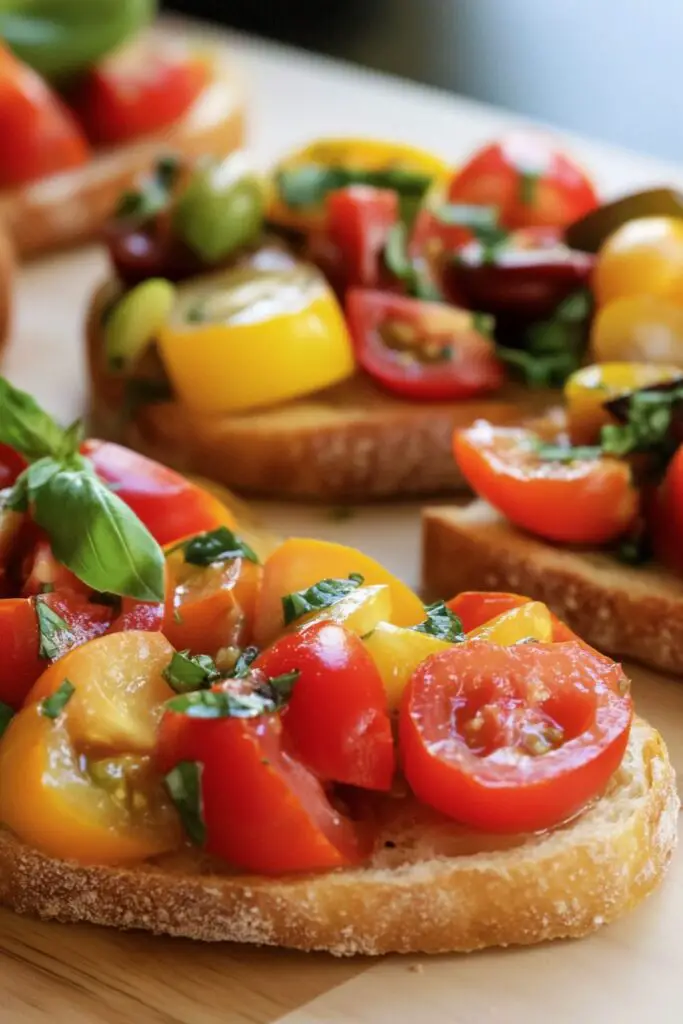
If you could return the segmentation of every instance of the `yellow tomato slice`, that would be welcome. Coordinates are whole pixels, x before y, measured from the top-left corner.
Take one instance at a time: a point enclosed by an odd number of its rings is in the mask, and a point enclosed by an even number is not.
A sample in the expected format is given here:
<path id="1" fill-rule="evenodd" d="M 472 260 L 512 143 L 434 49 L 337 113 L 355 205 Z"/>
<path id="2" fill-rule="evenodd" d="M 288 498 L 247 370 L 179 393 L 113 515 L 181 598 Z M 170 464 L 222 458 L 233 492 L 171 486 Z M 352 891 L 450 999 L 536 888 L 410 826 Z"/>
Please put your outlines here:
<path id="1" fill-rule="evenodd" d="M 391 595 L 391 621 L 398 625 L 409 626 L 421 622 L 425 617 L 424 604 L 410 588 L 373 559 L 353 548 L 327 541 L 299 538 L 293 538 L 284 542 L 265 562 L 262 586 L 257 600 L 254 633 L 256 642 L 261 646 L 271 642 L 284 628 L 282 599 L 285 595 L 308 588 L 325 578 L 346 578 L 352 573 L 362 574 L 366 585 L 387 585 Z"/>
<path id="2" fill-rule="evenodd" d="M 388 706 L 392 711 L 398 707 L 404 690 L 414 671 L 427 658 L 448 648 L 451 644 L 430 635 L 394 625 L 388 622 L 380 622 L 364 642 L 378 669 L 383 681 L 387 695 Z"/>
<path id="3" fill-rule="evenodd" d="M 388 585 L 376 585 L 374 586 L 362 586 L 348 594 L 332 606 L 298 620 L 293 626 L 297 628 L 321 621 L 330 621 L 340 624 L 361 637 L 374 630 L 379 623 L 390 618 L 392 609 L 391 594 Z"/>
<path id="4" fill-rule="evenodd" d="M 540 602 L 529 602 L 503 613 L 489 622 L 467 634 L 468 639 L 476 639 L 503 646 L 508 646 L 530 638 L 540 642 L 551 642 L 553 634 L 552 616 L 546 605 Z"/>

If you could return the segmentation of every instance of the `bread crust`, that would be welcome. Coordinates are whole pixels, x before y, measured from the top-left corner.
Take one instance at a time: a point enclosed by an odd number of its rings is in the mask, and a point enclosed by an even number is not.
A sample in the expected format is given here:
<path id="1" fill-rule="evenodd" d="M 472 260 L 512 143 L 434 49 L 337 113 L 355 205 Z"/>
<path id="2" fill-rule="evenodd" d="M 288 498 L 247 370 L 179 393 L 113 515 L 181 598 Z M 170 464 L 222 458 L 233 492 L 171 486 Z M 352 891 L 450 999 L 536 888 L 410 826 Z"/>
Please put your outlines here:
<path id="1" fill-rule="evenodd" d="M 497 424 L 534 423 L 556 404 L 556 394 L 511 386 L 490 398 L 449 403 L 411 402 L 385 394 L 363 374 L 317 394 L 262 411 L 202 419 L 175 401 L 144 405 L 131 417 L 122 417 L 123 391 L 121 380 L 108 372 L 103 362 L 102 310 L 116 291 L 115 282 L 106 283 L 95 293 L 87 316 L 86 333 L 90 386 L 90 427 L 93 434 L 127 445 L 182 472 L 203 475 L 244 495 L 332 502 L 372 501 L 387 498 L 446 494 L 462 491 L 467 486 L 452 456 L 452 432 L 483 417 Z M 539 419 L 540 433 L 555 434 L 556 424 L 551 419 L 544 428 Z"/>
<path id="2" fill-rule="evenodd" d="M 371 864 L 363 868 L 302 877 L 270 878 L 228 874 L 187 855 L 129 868 L 86 867 L 49 858 L 0 830 L 0 902 L 20 912 L 67 922 L 84 922 L 210 941 L 235 941 L 330 952 L 336 955 L 468 951 L 495 945 L 529 944 L 557 938 L 581 937 L 634 907 L 659 884 L 676 844 L 679 803 L 673 771 L 661 736 L 643 720 L 635 720 L 624 762 L 602 797 L 572 823 L 549 834 L 521 837 L 503 850 L 501 840 L 478 836 L 434 816 L 413 820 L 411 827 L 397 819 L 387 827 Z"/>
<path id="3" fill-rule="evenodd" d="M 448 598 L 463 590 L 501 590 L 525 594 L 546 604 L 588 643 L 615 656 L 629 658 L 670 674 L 683 674 L 683 581 L 660 567 L 624 565 L 605 552 L 572 550 L 555 546 L 517 530 L 483 501 L 476 501 L 465 507 L 429 508 L 423 511 L 423 584 L 429 596 Z"/>
<path id="4" fill-rule="evenodd" d="M 0 191 L 0 216 L 12 238 L 18 255 L 27 258 L 93 239 L 111 213 L 121 193 L 131 186 L 139 174 L 148 170 L 159 155 L 175 151 L 192 158 L 207 154 L 224 155 L 241 146 L 244 139 L 244 113 L 241 87 L 233 76 L 221 70 L 215 76 L 182 119 L 159 132 L 128 144 L 97 153 L 85 166 L 60 173 L 16 189 Z"/>

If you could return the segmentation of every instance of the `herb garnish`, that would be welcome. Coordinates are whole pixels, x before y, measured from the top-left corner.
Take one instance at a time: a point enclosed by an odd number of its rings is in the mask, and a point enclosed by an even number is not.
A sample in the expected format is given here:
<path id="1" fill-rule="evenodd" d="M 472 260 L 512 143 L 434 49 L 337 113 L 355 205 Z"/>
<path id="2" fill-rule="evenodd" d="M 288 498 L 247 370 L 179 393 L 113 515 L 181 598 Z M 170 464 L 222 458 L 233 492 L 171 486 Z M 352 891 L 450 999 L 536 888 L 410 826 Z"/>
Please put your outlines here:
<path id="1" fill-rule="evenodd" d="M 421 264 L 411 258 L 408 249 L 408 231 L 405 223 L 400 222 L 393 225 L 388 234 L 383 254 L 384 263 L 387 269 L 403 286 L 407 295 L 426 301 L 443 301 L 443 295 Z"/>
<path id="2" fill-rule="evenodd" d="M 364 577 L 357 573 L 351 573 L 347 579 L 330 578 L 321 580 L 308 588 L 283 596 L 282 601 L 284 624 L 288 625 L 310 612 L 323 609 L 335 604 L 348 594 L 364 583 Z"/>
<path id="3" fill-rule="evenodd" d="M 586 289 L 582 289 L 569 296 L 558 305 L 550 319 L 532 324 L 527 330 L 522 348 L 512 348 L 499 345 L 496 350 L 500 359 L 518 372 L 529 386 L 536 387 L 561 386 L 569 375 L 576 371 L 580 366 L 587 339 L 586 325 L 592 309 L 591 293 Z"/>
<path id="4" fill-rule="evenodd" d="M 203 765 L 194 761 L 181 761 L 165 777 L 164 781 L 167 790 L 177 809 L 186 833 L 191 841 L 196 845 L 203 846 L 206 839 L 206 828 L 203 816 L 203 808 L 201 784 Z"/>
<path id="5" fill-rule="evenodd" d="M 443 601 L 437 601 L 425 607 L 426 617 L 423 622 L 410 628 L 416 631 L 435 637 L 448 642 L 462 642 L 465 638 L 462 627 L 462 623 L 458 616 L 449 609 Z"/>
<path id="6" fill-rule="evenodd" d="M 169 710 L 194 718 L 209 719 L 232 718 L 251 718 L 276 712 L 285 706 L 300 675 L 299 669 L 291 671 L 262 681 L 249 692 L 234 692 L 227 688 L 223 689 L 197 690 L 182 694 L 167 701 L 166 706 Z"/>
<path id="7" fill-rule="evenodd" d="M 9 705 L 1 701 L 0 702 L 0 738 L 3 735 L 12 718 L 14 717 L 15 712 Z"/>
<path id="8" fill-rule="evenodd" d="M 257 555 L 249 545 L 235 534 L 227 526 L 221 526 L 216 529 L 199 534 L 182 543 L 172 550 L 182 549 L 186 563 L 198 566 L 207 566 L 217 562 L 221 562 L 242 557 L 258 564 L 259 560 Z"/>
<path id="9" fill-rule="evenodd" d="M 395 190 L 401 197 L 419 199 L 423 197 L 432 182 L 432 176 L 424 173 L 395 167 L 368 169 L 310 163 L 280 170 L 276 177 L 276 186 L 281 200 L 290 208 L 306 208 L 320 206 L 329 192 L 353 185 L 366 185 L 381 189 Z"/>
<path id="10" fill-rule="evenodd" d="M 39 633 L 39 657 L 46 660 L 57 660 L 65 651 L 76 639 L 67 622 L 59 615 L 43 600 L 37 598 L 35 604 Z"/>
<path id="11" fill-rule="evenodd" d="M 144 179 L 138 189 L 125 191 L 119 199 L 115 212 L 116 219 L 144 222 L 152 219 L 168 207 L 173 189 L 177 181 L 180 170 L 180 161 L 176 157 L 168 155 L 158 160 L 153 172 Z"/>
<path id="12" fill-rule="evenodd" d="M 260 652 L 257 646 L 252 645 L 243 649 L 239 655 L 230 674 L 232 678 L 243 678 L 247 677 L 251 665 Z"/>
<path id="13" fill-rule="evenodd" d="M 40 711 L 43 716 L 53 720 L 58 718 L 70 700 L 75 691 L 75 686 L 66 678 L 57 690 L 54 691 L 50 696 L 43 699 L 40 705 Z"/>
<path id="14" fill-rule="evenodd" d="M 619 424 L 609 424 L 602 427 L 601 444 L 604 453 L 620 457 L 636 452 L 653 452 L 660 453 L 666 458 L 673 454 L 679 443 L 679 438 L 672 436 L 672 427 L 675 413 L 683 403 L 683 386 L 678 386 L 670 391 L 654 388 L 634 391 L 628 398 L 623 422 Z"/>
<path id="15" fill-rule="evenodd" d="M 200 689 L 207 688 L 214 682 L 220 678 L 220 673 L 212 658 L 207 655 L 191 655 L 189 650 L 174 653 L 169 664 L 163 671 L 163 677 L 172 689 L 179 694 L 185 693 Z"/>

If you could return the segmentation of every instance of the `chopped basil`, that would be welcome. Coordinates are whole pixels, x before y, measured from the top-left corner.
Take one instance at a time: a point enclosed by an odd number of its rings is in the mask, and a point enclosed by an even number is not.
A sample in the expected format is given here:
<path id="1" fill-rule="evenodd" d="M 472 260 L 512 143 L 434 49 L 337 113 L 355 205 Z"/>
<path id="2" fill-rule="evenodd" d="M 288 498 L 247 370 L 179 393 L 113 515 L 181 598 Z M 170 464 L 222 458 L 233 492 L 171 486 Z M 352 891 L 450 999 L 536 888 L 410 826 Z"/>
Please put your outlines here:
<path id="1" fill-rule="evenodd" d="M 493 339 L 495 328 L 495 319 L 493 315 L 477 311 L 472 312 L 472 324 L 475 331 L 480 334 Z"/>
<path id="2" fill-rule="evenodd" d="M 14 717 L 15 712 L 9 705 L 1 701 L 0 702 L 0 738 L 3 735 L 12 718 Z"/>
<path id="3" fill-rule="evenodd" d="M 57 690 L 53 692 L 50 696 L 43 699 L 40 705 L 41 714 L 45 717 L 52 719 L 57 719 L 64 709 L 75 692 L 75 686 L 66 678 Z"/>
<path id="4" fill-rule="evenodd" d="M 59 615 L 44 601 L 37 598 L 35 604 L 39 633 L 39 657 L 46 660 L 55 660 L 63 654 L 65 649 L 72 644 L 76 639 L 67 622 Z"/>
<path id="5" fill-rule="evenodd" d="M 236 678 L 243 678 L 247 676 L 251 665 L 258 655 L 259 651 L 258 647 L 253 645 L 245 648 L 239 655 L 230 676 Z"/>
<path id="6" fill-rule="evenodd" d="M 288 625 L 311 612 L 332 606 L 363 583 L 365 578 L 357 573 L 351 573 L 347 579 L 328 578 L 320 581 L 309 588 L 282 596 L 282 605 L 285 625 Z"/>
<path id="7" fill-rule="evenodd" d="M 239 538 L 226 526 L 221 526 L 213 530 L 205 532 L 194 537 L 178 546 L 183 550 L 185 562 L 191 564 L 199 566 L 207 566 L 213 563 L 243 557 L 255 563 L 259 562 L 258 556 L 246 542 Z"/>
<path id="8" fill-rule="evenodd" d="M 542 175 L 536 172 L 526 171 L 520 172 L 519 187 L 519 201 L 521 205 L 529 207 L 536 205 L 538 184 L 541 179 Z"/>
<path id="9" fill-rule="evenodd" d="M 178 764 L 166 775 L 164 780 L 166 788 L 177 809 L 186 833 L 193 844 L 203 846 L 206 839 L 206 829 L 203 816 L 201 781 L 202 777 L 203 765 L 194 761 L 183 761 Z"/>
<path id="10" fill-rule="evenodd" d="M 678 387 L 672 390 L 646 389 L 633 392 L 626 403 L 625 422 L 618 424 L 610 424 L 603 426 L 601 434 L 601 447 L 606 454 L 622 457 L 635 452 L 652 452 L 660 454 L 667 458 L 675 451 L 680 440 L 672 428 L 674 424 L 674 415 L 680 412 L 680 408 L 683 403 L 683 388 Z"/>
<path id="11" fill-rule="evenodd" d="M 429 277 L 425 269 L 410 257 L 408 249 L 408 230 L 405 222 L 398 222 L 389 231 L 383 253 L 384 263 L 387 269 L 402 285 L 406 294 L 424 301 L 443 301 L 443 295 L 437 286 Z"/>
<path id="12" fill-rule="evenodd" d="M 300 670 L 292 670 L 269 679 L 268 685 L 275 695 L 277 707 L 282 707 L 287 704 L 291 696 L 295 686 L 300 677 Z"/>
<path id="13" fill-rule="evenodd" d="M 544 461 L 554 461 L 567 462 L 579 460 L 597 459 L 601 457 L 602 453 L 602 449 L 598 446 L 567 446 L 555 444 L 540 444 L 536 450 L 538 457 Z"/>
<path id="14" fill-rule="evenodd" d="M 425 607 L 426 617 L 423 622 L 411 628 L 415 631 L 436 637 L 448 642 L 459 642 L 465 639 L 462 628 L 462 623 L 458 616 L 449 609 L 443 601 L 437 601 Z"/>
<path id="15" fill-rule="evenodd" d="M 367 169 L 311 163 L 280 170 L 276 177 L 276 185 L 281 201 L 291 208 L 307 208 L 321 206 L 328 193 L 352 185 L 366 185 L 380 189 L 390 189 L 396 191 L 400 197 L 421 199 L 431 184 L 432 176 L 420 172 L 394 167 Z"/>
<path id="16" fill-rule="evenodd" d="M 279 708 L 274 693 L 263 694 L 257 691 L 243 694 L 233 693 L 227 690 L 214 690 L 199 690 L 177 696 L 167 702 L 166 707 L 172 711 L 194 718 L 208 719 L 231 718 L 250 718 L 274 712 Z"/>
<path id="17" fill-rule="evenodd" d="M 119 199 L 114 216 L 121 220 L 149 221 L 166 209 L 170 202 L 173 188 L 177 180 L 180 169 L 180 164 L 177 158 L 170 156 L 160 158 L 153 173 L 145 178 L 138 189 L 125 191 Z"/>
<path id="18" fill-rule="evenodd" d="M 551 318 L 534 323 L 527 329 L 522 348 L 497 347 L 497 353 L 501 360 L 517 370 L 528 385 L 534 387 L 550 387 L 563 385 L 568 376 L 580 367 L 587 340 L 587 321 L 592 308 L 591 293 L 586 289 L 581 289 L 570 295 L 557 306 Z"/>
<path id="19" fill-rule="evenodd" d="M 180 694 L 208 687 L 220 677 L 220 673 L 211 657 L 207 655 L 191 655 L 188 650 L 174 653 L 169 664 L 162 673 L 164 678 L 175 692 Z"/>
<path id="20" fill-rule="evenodd" d="M 437 220 L 447 226 L 462 227 L 469 230 L 481 247 L 481 262 L 490 263 L 495 262 L 499 252 L 509 239 L 509 232 L 499 224 L 499 211 L 497 207 L 460 204 L 448 204 L 433 211 Z M 456 251 L 452 257 L 457 261 L 462 257 Z"/>

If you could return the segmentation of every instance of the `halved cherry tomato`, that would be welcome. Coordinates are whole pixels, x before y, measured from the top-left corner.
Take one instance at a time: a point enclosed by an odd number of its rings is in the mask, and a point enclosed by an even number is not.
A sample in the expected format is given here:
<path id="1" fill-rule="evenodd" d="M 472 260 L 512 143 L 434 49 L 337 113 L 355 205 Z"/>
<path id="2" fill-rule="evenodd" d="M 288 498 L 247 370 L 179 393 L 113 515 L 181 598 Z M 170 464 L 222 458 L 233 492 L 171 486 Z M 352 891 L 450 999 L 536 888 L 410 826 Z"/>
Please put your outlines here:
<path id="1" fill-rule="evenodd" d="M 19 61 L 5 48 L 0 45 L 0 138 L 12 141 L 4 146 L 0 168 L 0 189 L 13 188 L 64 170 L 82 165 L 89 158 L 89 147 L 76 121 L 60 99 L 33 70 Z"/>
<path id="2" fill-rule="evenodd" d="M 372 558 L 353 548 L 327 541 L 299 538 L 290 538 L 278 547 L 265 562 L 262 585 L 257 599 L 254 633 L 256 643 L 263 646 L 273 641 L 284 629 L 282 598 L 291 593 L 308 588 L 324 579 L 333 578 L 346 578 L 352 573 L 360 573 L 368 586 L 387 584 L 391 593 L 391 621 L 397 625 L 408 626 L 420 623 L 424 618 L 424 605 L 413 591 Z"/>
<path id="3" fill-rule="evenodd" d="M 25 564 L 26 576 L 22 591 L 24 597 L 36 596 L 44 593 L 46 587 L 60 591 L 66 589 L 86 595 L 91 593 L 90 588 L 57 560 L 47 539 L 39 538 Z"/>
<path id="4" fill-rule="evenodd" d="M 8 598 L 0 600 L 0 648 L 2 655 L 0 662 L 0 700 L 14 707 L 19 706 L 34 683 L 45 670 L 48 663 L 39 657 L 39 628 L 35 598 Z M 91 603 L 84 595 L 67 591 L 44 594 L 39 600 L 67 623 L 68 633 L 57 629 L 50 634 L 60 657 L 72 648 L 104 633 L 111 623 L 112 608 Z"/>
<path id="5" fill-rule="evenodd" d="M 434 656 L 417 669 L 407 689 L 401 709 L 400 734 L 404 771 L 417 798 L 469 826 L 495 832 L 531 832 L 552 827 L 572 816 L 602 791 L 624 756 L 633 712 L 621 666 L 576 644 L 525 644 L 509 647 L 473 642 L 454 646 L 450 651 Z"/>
<path id="6" fill-rule="evenodd" d="M 598 253 L 593 280 L 593 288 L 597 305 L 603 305 L 625 296 L 642 295 L 657 296 L 679 302 L 683 284 L 683 221 L 674 217 L 646 217 L 628 221 L 608 237 Z"/>
<path id="7" fill-rule="evenodd" d="M 174 650 L 160 634 L 127 632 L 103 637 L 72 652 L 47 670 L 30 693 L 26 706 L 11 722 L 0 745 L 0 820 L 25 842 L 53 856 L 88 863 L 114 864 L 144 859 L 177 847 L 181 840 L 177 815 L 165 794 L 151 757 L 164 702 L 173 694 L 161 675 Z M 42 701 L 56 692 L 67 679 L 76 689 L 61 713 L 55 720 L 43 714 Z"/>
<path id="8" fill-rule="evenodd" d="M 330 243 L 338 252 L 346 287 L 376 288 L 388 283 L 389 277 L 382 264 L 382 255 L 390 229 L 399 219 L 399 198 L 395 191 L 356 185 L 331 192 L 326 201 L 327 216 L 326 233 Z"/>
<path id="9" fill-rule="evenodd" d="M 149 45 L 140 44 L 110 57 L 87 73 L 77 84 L 70 97 L 71 104 L 92 143 L 105 146 L 119 145 L 137 137 L 154 133 L 177 122 L 190 108 L 207 84 L 211 72 L 206 63 L 183 52 L 160 48 L 156 41 Z"/>
<path id="10" fill-rule="evenodd" d="M 446 603 L 448 608 L 460 618 L 464 632 L 468 633 L 490 623 L 497 617 L 531 602 L 532 598 L 512 593 L 483 591 L 485 592 L 462 592 Z M 551 612 L 551 619 L 553 628 L 552 641 L 556 643 L 573 640 L 589 647 L 562 621 Z"/>
<path id="11" fill-rule="evenodd" d="M 166 606 L 161 602 L 143 602 L 128 598 L 123 598 L 120 613 L 114 620 L 109 628 L 108 633 L 122 632 L 133 630 L 152 632 L 162 631 Z"/>
<path id="12" fill-rule="evenodd" d="M 658 560 L 669 569 L 679 574 L 683 574 L 683 445 L 678 449 L 668 465 L 664 479 L 652 496 L 646 507 L 649 532 L 654 552 Z"/>
<path id="13" fill-rule="evenodd" d="M 188 536 L 213 529 L 221 525 L 236 526 L 234 516 L 216 497 L 167 467 L 114 443 L 91 439 L 84 442 L 81 451 L 92 463 L 98 476 L 113 488 L 118 496 L 130 506 L 160 544 L 164 545 Z"/>
<path id="14" fill-rule="evenodd" d="M 593 185 L 583 170 L 556 147 L 552 139 L 540 134 L 515 133 L 481 149 L 453 176 L 447 191 L 448 202 L 498 207 L 500 223 L 510 229 L 541 225 L 564 227 L 598 206 L 598 198 Z"/>
<path id="15" fill-rule="evenodd" d="M 412 299 L 384 292 L 355 289 L 348 293 L 346 307 L 347 319 L 359 363 L 374 380 L 389 391 L 416 400 L 455 400 L 469 398 L 498 389 L 504 381 L 504 371 L 491 340 L 476 329 L 472 313 L 441 304 Z"/>
<path id="16" fill-rule="evenodd" d="M 280 639 L 254 662 L 254 667 L 273 677 L 296 670 L 300 673 L 287 706 L 283 712 L 283 725 L 296 756 L 323 780 L 349 784 L 375 790 L 390 790 L 395 768 L 394 745 L 384 686 L 376 666 L 360 638 L 340 625 L 329 622 L 317 622 Z"/>
<path id="17" fill-rule="evenodd" d="M 450 648 L 449 643 L 434 636 L 409 628 L 395 626 L 385 621 L 379 623 L 363 640 L 381 676 L 385 690 L 385 700 L 390 710 L 395 711 L 399 706 L 403 692 L 410 678 L 418 666 L 431 655 Z"/>
<path id="18" fill-rule="evenodd" d="M 250 640 L 257 594 L 262 574 L 262 567 L 245 558 L 237 558 L 203 567 L 185 563 L 182 548 L 167 554 L 167 595 L 163 632 L 177 649 L 188 649 L 194 654 L 206 653 L 214 657 L 222 647 L 244 647 Z"/>
<path id="19" fill-rule="evenodd" d="M 309 770 L 287 753 L 283 741 L 283 725 L 279 715 L 273 714 L 252 718 L 200 719 L 167 712 L 162 720 L 158 749 L 158 762 L 162 771 L 168 771 L 182 761 L 196 761 L 202 765 L 201 787 L 207 851 L 244 870 L 269 874 L 330 869 L 360 862 L 368 851 L 368 844 L 356 825 L 333 807 L 319 782 Z"/>
<path id="20" fill-rule="evenodd" d="M 522 429 L 495 427 L 484 421 L 479 421 L 470 428 L 455 433 L 454 450 L 457 463 L 474 492 L 489 502 L 514 524 L 534 534 L 555 542 L 573 544 L 603 544 L 623 534 L 633 522 L 638 512 L 638 494 L 632 482 L 630 469 L 625 462 L 610 458 L 581 458 L 564 461 L 541 459 L 538 450 L 538 440 L 532 432 Z"/>
<path id="21" fill-rule="evenodd" d="M 4 444 L 0 444 L 0 491 L 13 485 L 19 475 L 26 467 L 26 461 L 14 449 L 9 446 Z"/>

